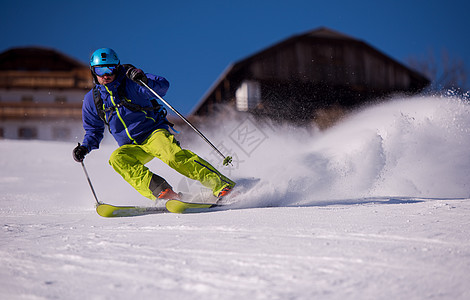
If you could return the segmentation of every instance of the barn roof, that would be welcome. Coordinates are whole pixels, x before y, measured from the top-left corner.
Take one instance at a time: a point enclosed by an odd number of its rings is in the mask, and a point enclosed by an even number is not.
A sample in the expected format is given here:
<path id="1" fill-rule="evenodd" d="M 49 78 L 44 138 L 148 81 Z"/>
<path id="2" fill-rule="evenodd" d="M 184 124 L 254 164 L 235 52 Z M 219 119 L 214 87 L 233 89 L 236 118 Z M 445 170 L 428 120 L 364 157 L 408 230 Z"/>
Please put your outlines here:
<path id="1" fill-rule="evenodd" d="M 78 68 L 88 68 L 85 64 L 53 49 L 41 47 L 19 47 L 8 49 L 7 51 L 0 53 L 0 70 L 23 71 L 21 70 L 34 71 L 69 71 Z"/>
<path id="2" fill-rule="evenodd" d="M 367 48 L 378 56 L 384 59 L 389 60 L 403 68 L 408 70 L 412 76 L 427 81 L 422 75 L 412 70 L 376 49 L 370 45 L 363 41 L 337 31 L 325 27 L 321 27 L 304 33 L 294 35 L 247 57 L 231 64 L 227 66 L 223 72 L 215 81 L 194 107 L 190 114 L 194 114 L 205 102 L 210 95 L 212 94 L 225 78 L 250 64 L 271 53 L 276 51 L 280 48 L 292 45 L 303 40 L 326 40 L 336 42 L 341 42 L 354 43 Z"/>

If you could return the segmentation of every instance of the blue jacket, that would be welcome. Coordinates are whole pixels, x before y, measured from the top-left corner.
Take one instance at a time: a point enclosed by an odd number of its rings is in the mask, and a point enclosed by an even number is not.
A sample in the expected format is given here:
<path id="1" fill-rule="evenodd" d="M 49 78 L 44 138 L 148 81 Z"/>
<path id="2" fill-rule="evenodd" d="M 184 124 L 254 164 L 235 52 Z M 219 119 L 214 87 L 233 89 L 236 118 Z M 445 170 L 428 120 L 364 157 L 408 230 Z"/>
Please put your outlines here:
<path id="1" fill-rule="evenodd" d="M 135 104 L 145 107 L 152 107 L 150 100 L 156 97 L 145 87 L 139 85 L 125 76 L 125 72 L 122 67 L 113 82 L 106 85 L 97 85 L 105 108 L 116 107 L 105 113 L 107 122 L 111 133 L 120 146 L 127 144 L 140 144 L 145 141 L 150 134 L 157 129 L 163 128 L 168 129 L 168 124 L 166 118 L 161 116 L 157 111 L 132 111 L 123 106 L 115 107 L 119 102 L 124 101 L 118 94 L 118 87 L 124 79 L 125 81 L 125 97 Z M 93 90 L 91 90 L 85 96 L 82 108 L 82 118 L 85 134 L 82 145 L 90 151 L 94 149 L 98 149 L 104 133 L 105 125 L 104 121 L 99 117 L 93 97 Z M 169 87 L 169 83 L 165 78 L 147 73 L 148 85 L 161 96 L 165 95 Z"/>

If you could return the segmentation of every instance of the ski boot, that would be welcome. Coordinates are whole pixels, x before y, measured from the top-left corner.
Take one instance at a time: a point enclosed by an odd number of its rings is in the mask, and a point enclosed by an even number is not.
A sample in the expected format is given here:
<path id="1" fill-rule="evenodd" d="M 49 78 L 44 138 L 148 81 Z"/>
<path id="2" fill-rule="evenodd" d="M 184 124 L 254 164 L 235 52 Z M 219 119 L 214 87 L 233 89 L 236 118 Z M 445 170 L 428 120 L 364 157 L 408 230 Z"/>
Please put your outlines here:
<path id="1" fill-rule="evenodd" d="M 160 193 L 157 198 L 161 200 L 181 200 L 182 197 L 181 193 L 177 193 L 172 190 L 172 188 L 168 188 L 160 192 Z"/>

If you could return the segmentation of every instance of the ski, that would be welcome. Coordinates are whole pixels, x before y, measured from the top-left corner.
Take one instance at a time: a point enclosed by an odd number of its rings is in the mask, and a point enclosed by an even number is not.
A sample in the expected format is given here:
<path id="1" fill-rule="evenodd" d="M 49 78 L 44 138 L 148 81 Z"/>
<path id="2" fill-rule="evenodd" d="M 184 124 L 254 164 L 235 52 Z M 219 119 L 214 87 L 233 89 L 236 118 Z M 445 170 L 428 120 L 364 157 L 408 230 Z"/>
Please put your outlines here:
<path id="1" fill-rule="evenodd" d="M 213 207 L 218 207 L 222 205 L 203 203 L 194 203 L 186 202 L 178 200 L 168 200 L 165 207 L 150 207 L 128 206 L 117 206 L 109 204 L 101 203 L 96 206 L 96 211 L 100 216 L 109 218 L 110 217 L 126 217 L 139 216 L 151 214 L 172 213 L 179 213 L 200 212 Z"/>
<path id="2" fill-rule="evenodd" d="M 167 209 L 163 207 L 150 207 L 128 206 L 117 206 L 103 203 L 99 203 L 96 207 L 96 211 L 100 216 L 105 217 L 127 217 L 144 215 L 151 214 L 168 213 Z"/>
<path id="3" fill-rule="evenodd" d="M 209 209 L 215 207 L 221 206 L 221 205 L 210 203 L 200 203 L 186 202 L 179 200 L 168 200 L 166 203 L 166 208 L 169 212 L 176 213 L 181 213 L 194 212 L 201 211 L 201 209 Z"/>
<path id="4" fill-rule="evenodd" d="M 260 179 L 254 178 L 243 178 L 241 179 L 237 179 L 238 182 L 234 192 L 221 200 L 213 196 L 207 197 L 199 194 L 191 197 L 193 195 L 188 194 L 183 196 L 185 200 L 167 200 L 165 207 L 150 207 L 128 206 L 117 206 L 99 202 L 96 206 L 96 210 L 99 215 L 103 217 L 128 217 L 152 214 L 169 213 L 190 213 L 207 212 L 213 208 L 231 205 L 234 201 L 233 200 L 239 195 L 247 192 L 260 181 Z M 206 203 L 206 201 L 217 202 L 217 204 L 213 203 Z"/>

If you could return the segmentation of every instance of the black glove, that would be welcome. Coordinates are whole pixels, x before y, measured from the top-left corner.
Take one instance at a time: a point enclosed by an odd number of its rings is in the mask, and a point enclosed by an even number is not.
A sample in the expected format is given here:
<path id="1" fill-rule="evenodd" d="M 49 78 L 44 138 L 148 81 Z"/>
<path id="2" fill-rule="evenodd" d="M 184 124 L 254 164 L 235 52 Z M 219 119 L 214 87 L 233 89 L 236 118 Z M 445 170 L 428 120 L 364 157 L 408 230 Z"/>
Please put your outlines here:
<path id="1" fill-rule="evenodd" d="M 83 161 L 85 157 L 88 152 L 88 149 L 85 147 L 80 145 L 80 143 L 78 143 L 78 146 L 74 148 L 73 153 L 73 157 L 76 162 L 83 162 Z"/>
<path id="2" fill-rule="evenodd" d="M 140 85 L 142 85 L 140 81 L 144 82 L 146 84 L 148 83 L 148 79 L 145 74 L 142 70 L 137 68 L 132 65 L 128 64 L 127 66 L 126 64 L 126 76 L 130 79 L 134 81 Z"/>

